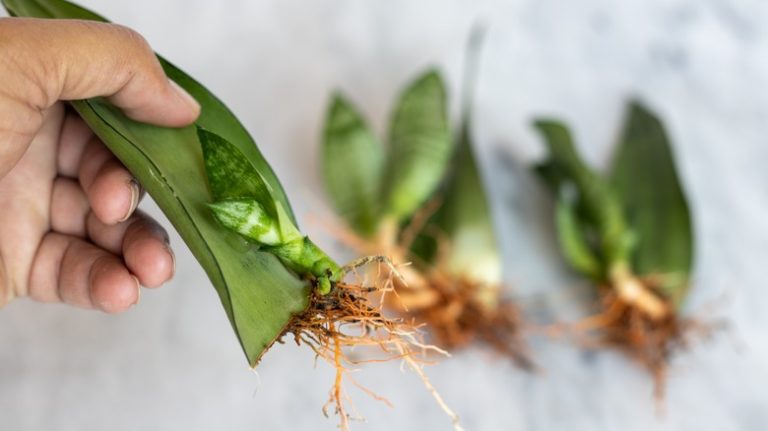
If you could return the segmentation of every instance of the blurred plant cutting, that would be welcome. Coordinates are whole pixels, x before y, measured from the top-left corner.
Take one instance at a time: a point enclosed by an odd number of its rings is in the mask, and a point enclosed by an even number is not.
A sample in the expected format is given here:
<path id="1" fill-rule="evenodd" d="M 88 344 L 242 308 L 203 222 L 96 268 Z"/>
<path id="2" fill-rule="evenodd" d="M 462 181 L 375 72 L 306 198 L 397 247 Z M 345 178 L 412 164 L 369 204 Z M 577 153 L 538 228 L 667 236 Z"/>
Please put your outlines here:
<path id="1" fill-rule="evenodd" d="M 335 236 L 360 253 L 390 256 L 394 262 L 413 264 L 400 268 L 403 278 L 394 280 L 394 297 L 385 302 L 392 309 L 427 326 L 440 347 L 454 349 L 481 340 L 526 367 L 531 365 L 520 337 L 521 317 L 515 304 L 503 296 L 502 286 L 501 261 L 489 203 L 472 144 L 471 102 L 478 53 L 483 33 L 478 27 L 473 32 L 468 45 L 460 123 L 454 135 L 449 122 L 447 93 L 443 77 L 435 70 L 427 70 L 407 85 L 395 103 L 389 127 L 388 146 L 382 146 L 356 107 L 338 92 L 333 96 L 327 111 L 322 146 L 322 169 L 328 194 L 339 216 L 344 220 L 346 227 L 332 229 Z"/>
<path id="2" fill-rule="evenodd" d="M 570 266 L 593 281 L 600 295 L 600 313 L 576 324 L 576 329 L 597 335 L 600 341 L 619 348 L 648 368 L 655 375 L 657 394 L 661 395 L 666 367 L 673 353 L 687 344 L 692 329 L 699 327 L 690 319 L 682 318 L 679 314 L 688 290 L 693 258 L 693 234 L 689 206 L 677 172 L 671 147 L 667 135 L 659 118 L 639 102 L 634 101 L 629 104 L 627 117 L 609 175 L 602 176 L 587 166 L 579 155 L 566 126 L 556 120 L 542 119 L 535 122 L 536 128 L 542 135 L 549 151 L 548 158 L 536 167 L 536 171 L 555 197 L 555 224 L 562 254 Z"/>

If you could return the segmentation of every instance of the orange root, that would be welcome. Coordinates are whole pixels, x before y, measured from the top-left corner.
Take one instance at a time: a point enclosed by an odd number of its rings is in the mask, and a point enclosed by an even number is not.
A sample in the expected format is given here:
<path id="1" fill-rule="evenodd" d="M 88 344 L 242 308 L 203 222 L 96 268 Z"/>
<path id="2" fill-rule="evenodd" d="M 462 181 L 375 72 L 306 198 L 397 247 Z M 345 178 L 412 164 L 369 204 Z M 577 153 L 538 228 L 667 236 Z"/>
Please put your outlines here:
<path id="1" fill-rule="evenodd" d="M 346 377 L 365 393 L 378 400 L 391 405 L 386 399 L 377 395 L 347 376 L 350 368 L 364 363 L 383 362 L 395 360 L 404 360 L 424 382 L 428 390 L 435 396 L 434 390 L 420 368 L 426 362 L 425 358 L 429 351 L 443 354 L 447 353 L 435 347 L 424 344 L 417 327 L 400 319 L 393 319 L 382 315 L 381 306 L 368 299 L 372 293 L 391 290 L 391 279 L 381 288 L 371 288 L 352 284 L 340 283 L 327 295 L 313 293 L 308 309 L 293 318 L 284 334 L 291 333 L 296 343 L 308 345 L 317 355 L 335 368 L 336 374 L 328 401 L 322 410 L 327 417 L 331 408 L 340 418 L 339 429 L 348 430 L 350 420 L 355 419 L 344 406 L 349 399 L 345 392 L 343 382 Z M 354 347 L 369 347 L 378 352 L 378 356 L 370 359 L 356 360 L 349 357 L 344 351 Z M 438 396 L 438 403 L 450 416 L 452 421 L 457 422 L 455 414 L 449 410 Z"/>
<path id="2" fill-rule="evenodd" d="M 703 324 L 693 319 L 683 318 L 671 311 L 662 317 L 650 315 L 633 304 L 627 304 L 615 290 L 606 288 L 601 299 L 602 312 L 586 318 L 570 327 L 581 340 L 581 344 L 593 348 L 609 347 L 618 349 L 649 371 L 654 378 L 654 394 L 657 400 L 663 400 L 665 391 L 666 375 L 670 362 L 676 354 L 689 349 L 695 340 L 710 335 L 715 327 Z M 643 282 L 648 291 L 663 300 L 646 278 Z M 672 304 L 665 303 L 669 310 L 673 310 Z"/>
<path id="3" fill-rule="evenodd" d="M 522 314 L 516 303 L 503 299 L 499 287 L 456 276 L 446 269 L 445 258 L 452 246 L 442 233 L 428 226 L 429 217 L 439 208 L 441 201 L 432 200 L 416 213 L 408 225 L 399 232 L 396 224 L 384 223 L 374 239 L 362 238 L 346 226 L 328 221 L 324 223 L 324 229 L 345 245 L 364 255 L 386 255 L 393 261 L 404 280 L 394 280 L 393 288 L 386 290 L 385 294 L 392 293 L 387 301 L 382 294 L 382 303 L 402 316 L 426 326 L 438 346 L 450 350 L 464 348 L 476 342 L 480 342 L 491 347 L 497 352 L 511 359 L 519 366 L 525 369 L 534 368 L 521 334 L 524 323 Z M 420 231 L 437 239 L 439 249 L 435 264 L 428 264 L 411 255 L 409 250 Z M 390 271 L 384 267 L 385 276 Z"/>
<path id="4" fill-rule="evenodd" d="M 424 323 L 434 338 L 436 344 L 448 350 L 459 349 L 480 341 L 500 354 L 513 360 L 518 366 L 529 370 L 534 368 L 521 334 L 523 323 L 522 314 L 514 302 L 501 300 L 498 288 L 491 292 L 496 301 L 489 306 L 478 298 L 478 290 L 490 288 L 467 280 L 448 277 L 436 273 L 427 278 L 428 286 L 425 290 L 431 294 L 414 301 L 409 300 L 415 296 L 400 292 L 401 301 L 407 308 L 406 314 L 412 317 L 418 322 Z"/>

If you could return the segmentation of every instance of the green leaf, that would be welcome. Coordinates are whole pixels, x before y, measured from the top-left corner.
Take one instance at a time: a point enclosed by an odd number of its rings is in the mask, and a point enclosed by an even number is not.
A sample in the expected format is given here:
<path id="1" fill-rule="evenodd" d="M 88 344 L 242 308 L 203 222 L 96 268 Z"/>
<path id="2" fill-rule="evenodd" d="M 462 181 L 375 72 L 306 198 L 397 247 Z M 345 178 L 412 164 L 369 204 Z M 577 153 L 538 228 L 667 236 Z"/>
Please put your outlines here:
<path id="1" fill-rule="evenodd" d="M 206 173 L 213 198 L 216 202 L 232 199 L 247 198 L 252 198 L 266 211 L 266 215 L 276 222 L 282 241 L 286 242 L 301 238 L 301 234 L 287 215 L 281 204 L 275 197 L 273 190 L 261 174 L 238 147 L 216 134 L 197 126 L 197 133 L 201 144 Z"/>
<path id="2" fill-rule="evenodd" d="M 615 156 L 611 176 L 612 182 L 621 198 L 628 221 L 637 235 L 637 242 L 632 259 L 633 269 L 640 275 L 651 274 L 660 275 L 665 282 L 663 286 L 665 293 L 678 305 L 685 295 L 692 264 L 693 246 L 692 226 L 689 208 L 675 165 L 674 158 L 668 137 L 659 118 L 639 103 L 634 102 L 629 105 L 629 113 L 618 150 Z"/>
<path id="3" fill-rule="evenodd" d="M 353 229 L 366 236 L 373 234 L 379 221 L 380 194 L 381 178 L 384 161 L 383 149 L 366 124 L 363 118 L 353 105 L 341 95 L 336 93 L 331 101 L 326 118 L 323 140 L 322 165 L 326 189 L 337 211 Z"/>
<path id="4" fill-rule="evenodd" d="M 227 199 L 248 197 L 253 198 L 266 209 L 268 215 L 275 219 L 277 218 L 276 202 L 269 186 L 253 165 L 246 159 L 244 154 L 235 146 L 223 138 L 198 126 L 197 131 L 203 153 L 203 157 L 209 185 L 214 202 Z"/>
<path id="5" fill-rule="evenodd" d="M 431 70 L 421 76 L 408 86 L 401 95 L 395 109 L 390 128 L 390 144 L 385 174 L 384 193 L 384 214 L 388 217 L 393 217 L 400 222 L 410 217 L 434 192 L 443 178 L 453 150 L 453 145 L 447 115 L 446 88 L 438 72 Z"/>
<path id="6" fill-rule="evenodd" d="M 431 221 L 445 236 L 451 244 L 447 261 L 449 269 L 456 274 L 470 277 L 476 281 L 483 281 L 494 286 L 501 282 L 501 259 L 496 238 L 489 200 L 473 147 L 472 120 L 472 100 L 474 92 L 477 58 L 484 34 L 483 29 L 478 27 L 472 33 L 468 42 L 463 89 L 462 112 L 454 153 L 438 196 L 442 200 L 442 204 Z"/>
<path id="7" fill-rule="evenodd" d="M 263 353 L 282 332 L 294 313 L 302 311 L 308 304 L 308 286 L 285 267 L 275 256 L 257 250 L 238 235 L 218 225 L 207 205 L 212 200 L 207 188 L 200 143 L 194 127 L 175 129 L 157 127 L 132 121 L 115 108 L 101 100 L 73 101 L 73 106 L 86 122 L 141 183 L 172 223 L 203 267 L 214 285 L 250 364 L 255 365 Z M 276 177 L 251 138 L 233 114 L 205 88 L 171 64 L 161 59 L 166 74 L 195 97 L 203 109 L 198 124 L 235 144 L 269 184 L 277 200 L 290 212 L 287 199 Z M 11 15 L 26 17 L 83 19 L 104 21 L 97 15 L 63 0 L 2 0 Z"/>
<path id="8" fill-rule="evenodd" d="M 584 195 L 583 199 L 599 201 L 605 199 L 590 190 L 602 188 L 601 178 L 587 166 L 577 152 L 569 130 L 562 122 L 546 119 L 541 119 L 534 122 L 534 126 L 542 135 L 549 151 L 549 158 L 537 168 L 546 176 L 548 185 L 560 186 L 563 181 L 581 184 L 580 192 Z"/>
<path id="9" fill-rule="evenodd" d="M 559 244 L 565 258 L 568 263 L 573 269 L 594 279 L 598 280 L 604 275 L 600 260 L 595 254 L 585 234 L 589 230 L 582 223 L 575 206 L 574 198 L 566 187 L 558 195 L 555 210 L 555 219 Z"/>
<path id="10" fill-rule="evenodd" d="M 208 204 L 216 218 L 223 226 L 240 234 L 258 245 L 274 246 L 285 242 L 280 233 L 276 219 L 270 216 L 261 204 L 252 198 L 238 198 L 218 201 Z"/>
<path id="11" fill-rule="evenodd" d="M 461 275 L 474 274 L 476 279 L 484 279 L 493 284 L 501 282 L 501 263 L 491 214 L 491 210 L 472 147 L 469 126 L 462 127 L 458 150 L 455 155 L 454 168 L 448 178 L 445 189 L 441 194 L 443 202 L 435 218 L 436 224 L 445 234 L 451 245 L 448 263 L 452 271 Z"/>
<path id="12" fill-rule="evenodd" d="M 581 225 L 594 230 L 598 240 L 599 255 L 604 273 L 614 266 L 627 264 L 631 253 L 633 236 L 626 224 L 620 202 L 610 184 L 586 165 L 577 152 L 572 140 L 570 133 L 564 124 L 551 120 L 537 120 L 534 125 L 544 137 L 549 150 L 549 159 L 537 167 L 537 171 L 548 185 L 558 188 L 554 191 L 559 195 L 565 186 L 572 188 L 575 193 L 575 212 L 579 217 Z"/>

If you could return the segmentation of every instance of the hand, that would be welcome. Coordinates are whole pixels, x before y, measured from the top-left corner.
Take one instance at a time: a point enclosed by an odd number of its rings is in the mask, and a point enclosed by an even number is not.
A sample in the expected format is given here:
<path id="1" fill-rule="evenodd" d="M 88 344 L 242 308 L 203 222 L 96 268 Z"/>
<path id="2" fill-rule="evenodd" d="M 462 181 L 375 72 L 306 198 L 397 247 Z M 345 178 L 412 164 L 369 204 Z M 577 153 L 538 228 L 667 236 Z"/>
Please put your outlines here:
<path id="1" fill-rule="evenodd" d="M 0 306 L 16 296 L 28 296 L 40 302 L 62 302 L 84 308 L 95 308 L 107 312 L 121 312 L 139 301 L 140 285 L 156 288 L 171 278 L 174 270 L 174 260 L 166 232 L 153 220 L 135 209 L 142 194 L 136 181 L 79 117 L 60 101 L 105 96 L 133 119 L 169 127 L 180 127 L 192 123 L 199 114 L 199 105 L 186 93 L 166 78 L 151 49 L 141 37 L 129 29 L 114 25 L 82 21 L 64 21 L 0 18 L 0 155 Z"/>

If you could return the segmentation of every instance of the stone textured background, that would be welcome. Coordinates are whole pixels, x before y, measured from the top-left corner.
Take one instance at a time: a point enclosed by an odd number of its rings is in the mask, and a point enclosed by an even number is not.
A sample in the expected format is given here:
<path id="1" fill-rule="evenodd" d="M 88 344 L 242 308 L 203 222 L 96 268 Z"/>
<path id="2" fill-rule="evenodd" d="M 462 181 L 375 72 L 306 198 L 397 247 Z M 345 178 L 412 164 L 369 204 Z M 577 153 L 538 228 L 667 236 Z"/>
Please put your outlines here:
<path id="1" fill-rule="evenodd" d="M 529 125 L 535 115 L 555 115 L 569 121 L 590 162 L 605 164 L 628 97 L 638 96 L 665 117 L 694 210 L 697 239 L 695 286 L 686 311 L 693 314 L 726 318 L 730 329 L 676 360 L 670 374 L 666 413 L 657 415 L 649 376 L 614 353 L 585 354 L 564 342 L 531 340 L 542 372 L 529 376 L 483 350 L 461 353 L 427 371 L 469 430 L 762 430 L 768 420 L 768 301 L 765 272 L 768 255 L 768 144 L 765 133 L 768 128 L 768 3 L 760 1 L 690 0 L 587 1 L 331 0 L 217 1 L 87 0 L 84 4 L 143 33 L 155 48 L 218 93 L 248 127 L 283 180 L 306 230 L 317 233 L 315 219 L 329 215 L 318 179 L 316 159 L 321 118 L 331 89 L 341 87 L 359 104 L 380 132 L 397 89 L 426 65 L 435 64 L 444 70 L 454 93 L 458 89 L 464 43 L 472 23 L 479 19 L 490 25 L 476 104 L 477 141 L 493 197 L 506 260 L 507 279 L 534 319 L 570 318 L 584 312 L 589 295 L 561 264 L 552 239 L 548 201 L 524 167 L 542 154 L 541 144 Z M 0 428 L 10 430 L 281 430 L 334 429 L 335 423 L 320 414 L 333 373 L 324 363 L 314 369 L 311 352 L 289 344 L 275 346 L 255 373 L 248 369 L 213 289 L 192 256 L 174 233 L 178 262 L 176 279 L 163 289 L 144 293 L 141 304 L 121 317 L 17 300 L 0 313 Z M 392 365 L 366 367 L 358 378 L 394 403 L 394 411 L 355 392 L 355 400 L 368 421 L 355 430 L 449 430 L 449 424 L 413 375 Z M 142 207 L 159 214 L 149 200 Z"/>

